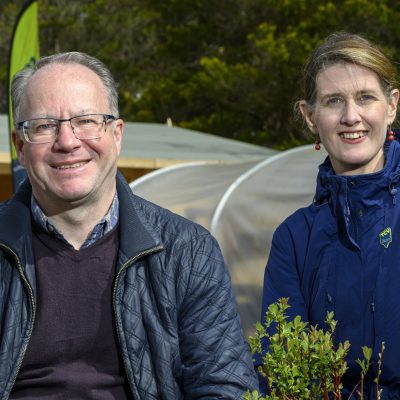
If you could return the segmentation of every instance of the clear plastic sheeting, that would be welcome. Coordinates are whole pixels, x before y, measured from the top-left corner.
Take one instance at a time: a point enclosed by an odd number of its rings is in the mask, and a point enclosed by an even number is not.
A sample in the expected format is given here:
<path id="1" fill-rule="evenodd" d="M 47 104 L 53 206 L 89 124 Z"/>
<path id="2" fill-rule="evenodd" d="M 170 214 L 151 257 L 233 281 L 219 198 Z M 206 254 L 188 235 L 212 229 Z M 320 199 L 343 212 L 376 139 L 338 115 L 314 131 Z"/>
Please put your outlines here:
<path id="1" fill-rule="evenodd" d="M 253 334 L 255 322 L 260 318 L 261 302 L 264 272 L 274 230 L 285 218 L 297 209 L 311 203 L 315 190 L 318 166 L 326 156 L 325 150 L 315 151 L 311 144 L 282 152 L 264 160 L 229 164 L 215 164 L 193 163 L 165 168 L 146 175 L 130 184 L 134 193 L 171 210 L 206 227 L 218 240 L 230 272 L 241 318 L 246 337 Z"/>
<path id="2" fill-rule="evenodd" d="M 273 234 L 278 225 L 288 216 L 299 208 L 310 204 L 314 196 L 318 166 L 326 156 L 325 150 L 315 151 L 314 146 L 304 146 L 283 152 L 264 161 L 242 175 L 228 190 L 214 214 L 210 229 L 219 242 L 229 269 L 238 303 L 243 326 L 246 334 L 254 333 L 254 324 L 260 317 L 264 271 L 270 248 Z"/>
<path id="3" fill-rule="evenodd" d="M 177 165 L 160 169 L 151 173 L 147 174 L 131 183 L 130 186 L 134 193 L 142 197 L 162 206 L 199 224 L 210 230 L 210 226 L 215 210 L 226 191 L 235 180 L 239 176 L 258 164 L 261 160 L 228 164 L 210 164 L 202 162 L 196 162 Z"/>

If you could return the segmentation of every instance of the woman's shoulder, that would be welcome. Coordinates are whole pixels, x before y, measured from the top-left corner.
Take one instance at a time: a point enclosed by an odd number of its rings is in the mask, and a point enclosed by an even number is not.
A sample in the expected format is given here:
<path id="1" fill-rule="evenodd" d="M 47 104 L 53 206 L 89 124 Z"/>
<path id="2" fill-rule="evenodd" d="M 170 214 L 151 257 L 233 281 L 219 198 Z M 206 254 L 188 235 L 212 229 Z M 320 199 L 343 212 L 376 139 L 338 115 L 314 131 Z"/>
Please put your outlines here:
<path id="1" fill-rule="evenodd" d="M 295 211 L 284 220 L 283 223 L 290 224 L 294 224 L 298 223 L 302 221 L 312 221 L 317 216 L 319 212 L 323 211 L 324 207 L 324 205 L 320 206 L 317 206 L 313 203 L 309 205 L 304 207 L 299 208 Z"/>
<path id="2" fill-rule="evenodd" d="M 326 223 L 330 219 L 329 216 L 330 212 L 329 211 L 328 203 L 322 205 L 316 206 L 315 204 L 311 204 L 308 206 L 300 208 L 287 217 L 278 227 L 276 231 L 281 234 L 285 233 L 290 235 L 307 236 L 307 232 L 309 232 L 313 227 L 316 224 L 320 225 Z"/>

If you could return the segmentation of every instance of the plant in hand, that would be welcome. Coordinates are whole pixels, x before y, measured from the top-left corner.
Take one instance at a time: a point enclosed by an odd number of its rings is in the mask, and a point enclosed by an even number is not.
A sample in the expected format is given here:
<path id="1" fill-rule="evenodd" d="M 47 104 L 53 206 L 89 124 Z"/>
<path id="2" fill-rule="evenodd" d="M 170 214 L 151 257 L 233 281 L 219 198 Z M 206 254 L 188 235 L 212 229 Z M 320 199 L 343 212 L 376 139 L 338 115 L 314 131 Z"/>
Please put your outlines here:
<path id="1" fill-rule="evenodd" d="M 346 356 L 351 344 L 347 341 L 338 344 L 334 343 L 334 334 L 337 322 L 331 312 L 327 314 L 326 322 L 327 330 L 310 325 L 306 322 L 302 321 L 300 316 L 296 316 L 293 320 L 289 321 L 285 311 L 289 308 L 288 298 L 282 298 L 277 302 L 270 305 L 266 314 L 265 324 L 256 323 L 256 337 L 250 337 L 250 344 L 252 353 L 262 354 L 261 342 L 265 340 L 269 345 L 269 349 L 263 357 L 263 365 L 259 367 L 259 372 L 266 380 L 269 393 L 266 397 L 260 396 L 258 392 L 246 393 L 244 400 L 278 400 L 329 399 L 342 400 L 342 378 L 347 369 Z M 364 360 L 356 360 L 361 369 L 359 384 L 354 388 L 353 393 L 357 393 L 359 399 L 364 399 L 364 380 L 371 363 L 372 350 L 367 347 L 362 347 Z M 378 361 L 378 375 L 375 381 L 378 400 L 380 393 L 378 384 L 383 350 L 383 346 Z"/>

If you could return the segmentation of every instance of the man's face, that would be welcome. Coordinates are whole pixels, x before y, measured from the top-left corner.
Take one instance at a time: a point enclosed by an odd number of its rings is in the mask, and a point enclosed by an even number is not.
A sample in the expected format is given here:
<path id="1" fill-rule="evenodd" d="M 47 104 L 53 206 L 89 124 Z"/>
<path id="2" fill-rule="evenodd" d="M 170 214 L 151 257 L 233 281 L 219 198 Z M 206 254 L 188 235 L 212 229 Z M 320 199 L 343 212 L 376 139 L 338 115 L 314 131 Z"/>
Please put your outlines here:
<path id="1" fill-rule="evenodd" d="M 122 120 L 106 123 L 106 130 L 100 138 L 89 140 L 77 140 L 68 121 L 62 123 L 56 141 L 49 143 L 28 143 L 17 134 L 13 135 L 20 163 L 26 168 L 36 200 L 48 215 L 62 211 L 82 204 L 107 207 L 111 202 L 115 192 L 115 181 L 117 158 L 120 152 L 123 124 Z M 44 117 L 63 119 L 85 114 L 110 114 L 107 92 L 99 77 L 91 70 L 79 64 L 52 64 L 44 67 L 34 74 L 27 86 L 21 106 L 21 120 L 26 120 Z"/>

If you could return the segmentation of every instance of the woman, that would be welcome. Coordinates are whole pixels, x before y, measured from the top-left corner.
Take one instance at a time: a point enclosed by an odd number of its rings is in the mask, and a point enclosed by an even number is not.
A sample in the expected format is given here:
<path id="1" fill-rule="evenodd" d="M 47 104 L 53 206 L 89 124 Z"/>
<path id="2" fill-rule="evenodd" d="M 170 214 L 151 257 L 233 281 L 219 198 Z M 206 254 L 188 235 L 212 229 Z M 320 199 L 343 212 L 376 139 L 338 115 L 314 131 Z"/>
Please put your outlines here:
<path id="1" fill-rule="evenodd" d="M 316 192 L 313 204 L 297 211 L 283 222 L 275 232 L 265 275 L 263 298 L 263 317 L 268 306 L 281 297 L 289 297 L 289 316 L 299 315 L 311 324 L 323 326 L 328 311 L 333 311 L 338 324 L 335 336 L 337 342 L 350 341 L 349 369 L 343 382 L 348 395 L 359 380 L 360 368 L 354 360 L 363 358 L 361 347 L 366 346 L 373 348 L 373 366 L 364 391 L 368 399 L 375 399 L 373 380 L 377 370 L 377 358 L 383 341 L 385 345 L 380 383 L 383 390 L 381 399 L 400 399 L 400 191 L 400 145 L 394 138 L 391 125 L 395 119 L 399 94 L 396 84 L 395 70 L 384 54 L 373 44 L 358 36 L 345 33 L 331 34 L 310 56 L 304 67 L 304 98 L 297 105 L 309 129 L 316 137 L 316 150 L 322 144 L 330 155 L 319 168 Z"/>

